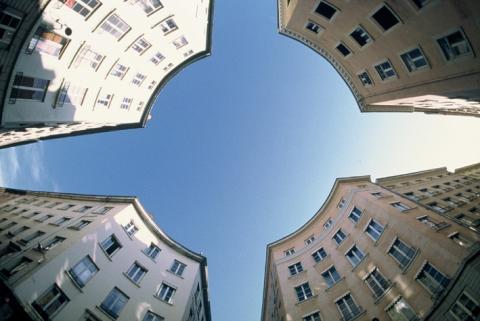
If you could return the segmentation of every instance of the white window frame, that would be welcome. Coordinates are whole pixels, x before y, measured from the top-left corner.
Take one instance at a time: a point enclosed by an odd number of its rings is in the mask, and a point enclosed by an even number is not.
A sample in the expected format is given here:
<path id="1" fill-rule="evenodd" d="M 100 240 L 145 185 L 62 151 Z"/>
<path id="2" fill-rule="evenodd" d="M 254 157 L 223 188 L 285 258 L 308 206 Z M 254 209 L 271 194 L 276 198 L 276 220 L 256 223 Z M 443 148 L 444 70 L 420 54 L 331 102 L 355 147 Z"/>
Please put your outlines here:
<path id="1" fill-rule="evenodd" d="M 338 15 L 340 11 L 340 9 L 339 8 L 328 1 L 322 0 L 315 2 L 315 6 L 313 8 L 311 12 L 311 14 L 317 16 L 315 17 L 319 17 L 325 21 L 330 22 L 334 21 L 334 20 Z M 319 6 L 322 3 L 324 3 L 335 10 L 335 13 L 329 18 L 326 17 L 316 11 Z"/>
<path id="2" fill-rule="evenodd" d="M 172 304 L 173 298 L 174 297 L 177 290 L 178 289 L 174 286 L 170 284 L 163 281 L 160 285 L 155 295 L 155 297 L 159 299 L 164 302 Z M 164 287 L 166 289 L 162 296 L 161 292 Z"/>
<path id="3" fill-rule="evenodd" d="M 369 16 L 370 21 L 383 33 L 381 34 L 386 34 L 397 28 L 404 23 L 403 22 L 402 20 L 396 12 L 390 6 L 383 2 L 381 4 L 376 7 L 372 11 Z M 399 21 L 394 25 L 385 31 L 384 27 L 372 16 L 379 11 L 382 7 L 386 7 L 386 9 Z"/>
<path id="4" fill-rule="evenodd" d="M 365 234 L 369 236 L 370 240 L 371 238 L 375 243 L 379 241 L 384 232 L 386 228 L 386 225 L 383 225 L 373 218 L 370 218 L 366 225 L 365 226 L 364 230 Z M 382 230 L 379 235 L 377 239 L 376 239 L 369 233 L 367 231 L 369 227 L 372 222 L 373 222 L 381 226 L 382 228 Z M 374 230 L 378 232 L 380 232 L 375 229 Z"/>
<path id="5" fill-rule="evenodd" d="M 367 30 L 361 24 L 357 24 L 348 34 L 349 36 L 359 48 L 364 48 L 368 46 L 374 42 L 375 40 Z M 360 44 L 352 35 L 358 28 L 359 30 L 359 28 L 367 35 L 369 40 L 363 45 Z"/>
<path id="6" fill-rule="evenodd" d="M 383 82 L 398 79 L 398 74 L 394 66 L 391 61 L 387 58 L 380 61 L 374 64 L 373 63 L 373 68 L 377 73 L 378 78 Z M 386 63 L 390 64 L 390 68 L 386 69 L 385 69 L 381 66 Z M 384 75 L 386 76 L 385 78 L 382 78 L 382 77 L 377 67 L 379 67 Z M 393 71 L 393 75 L 387 77 L 387 76 L 386 73 L 390 71 Z"/>
<path id="7" fill-rule="evenodd" d="M 426 70 L 431 68 L 430 65 L 429 61 L 426 56 L 423 50 L 420 46 L 416 46 L 416 47 L 409 48 L 409 49 L 399 53 L 399 58 L 403 63 L 406 71 L 410 73 L 415 73 L 421 71 Z M 423 66 L 418 68 L 414 65 L 409 65 L 408 67 L 402 56 L 405 56 L 403 55 L 407 55 L 410 61 L 414 62 L 421 59 L 425 60 L 426 64 Z M 422 58 L 417 58 L 414 60 L 410 58 L 409 53 L 415 50 L 419 50 L 422 56 Z M 413 70 L 409 70 L 409 66 L 411 69 Z"/>

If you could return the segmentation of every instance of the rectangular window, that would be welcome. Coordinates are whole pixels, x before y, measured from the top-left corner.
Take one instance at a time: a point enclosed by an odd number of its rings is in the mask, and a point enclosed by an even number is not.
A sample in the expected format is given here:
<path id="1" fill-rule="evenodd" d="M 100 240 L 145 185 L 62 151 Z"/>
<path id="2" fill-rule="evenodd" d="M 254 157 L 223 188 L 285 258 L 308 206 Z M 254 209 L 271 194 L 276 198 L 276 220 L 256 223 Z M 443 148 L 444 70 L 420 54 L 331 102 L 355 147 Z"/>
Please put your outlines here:
<path id="1" fill-rule="evenodd" d="M 366 71 L 363 72 L 357 75 L 358 76 L 363 85 L 366 87 L 373 85 L 373 83 L 369 75 Z"/>
<path id="2" fill-rule="evenodd" d="M 317 263 L 323 260 L 327 255 L 324 249 L 322 248 L 320 248 L 320 249 L 313 253 L 312 256 L 315 262 L 317 262 Z"/>
<path id="3" fill-rule="evenodd" d="M 70 269 L 68 272 L 75 282 L 79 287 L 83 288 L 88 282 L 99 270 L 89 255 L 87 255 Z"/>
<path id="4" fill-rule="evenodd" d="M 15 222 L 10 222 L 0 227 L 0 231 L 6 230 L 18 224 Z"/>
<path id="5" fill-rule="evenodd" d="M 354 223 L 358 223 L 362 214 L 362 211 L 359 209 L 355 207 L 354 208 L 350 214 L 349 217 L 350 221 L 351 219 Z"/>
<path id="6" fill-rule="evenodd" d="M 94 210 L 92 213 L 95 214 L 105 214 L 111 210 L 113 209 L 113 207 L 105 206 L 107 207 L 102 207 Z"/>
<path id="7" fill-rule="evenodd" d="M 57 209 L 62 210 L 68 210 L 76 205 L 73 204 L 67 204 L 62 207 Z"/>
<path id="8" fill-rule="evenodd" d="M 54 284 L 36 300 L 32 304 L 35 309 L 41 314 L 39 315 L 47 316 L 47 318 L 50 318 L 68 303 L 69 299 L 58 286 Z"/>
<path id="9" fill-rule="evenodd" d="M 115 287 L 111 291 L 105 299 L 100 306 L 102 310 L 115 319 L 119 318 L 119 315 L 130 298 L 121 291 Z"/>
<path id="10" fill-rule="evenodd" d="M 77 107 L 81 106 L 87 91 L 87 88 L 80 87 L 71 85 L 71 82 L 65 81 L 59 91 L 58 96 L 56 103 L 56 107 L 63 107 L 65 104 Z"/>
<path id="11" fill-rule="evenodd" d="M 459 233 L 457 232 L 450 235 L 449 234 L 449 238 L 453 240 L 454 242 L 463 247 L 468 248 L 472 246 L 473 244 L 473 242 L 462 235 Z"/>
<path id="12" fill-rule="evenodd" d="M 132 220 L 124 226 L 123 227 L 128 236 L 133 236 L 138 230 L 138 229 L 134 223 L 134 221 Z"/>
<path id="13" fill-rule="evenodd" d="M 480 315 L 480 305 L 478 302 L 478 297 L 476 301 L 473 296 L 464 291 L 458 298 L 453 306 L 449 310 L 450 314 L 454 316 L 456 320 L 463 321 L 471 321 L 478 320 L 478 316 Z"/>
<path id="14" fill-rule="evenodd" d="M 122 109 L 126 109 L 127 110 L 129 109 L 131 104 L 133 100 L 133 99 L 128 97 L 124 97 L 120 105 L 121 110 Z"/>
<path id="15" fill-rule="evenodd" d="M 289 256 L 295 253 L 295 249 L 293 248 L 291 248 L 285 251 L 284 252 L 285 256 Z"/>
<path id="16" fill-rule="evenodd" d="M 450 279 L 447 277 L 428 262 L 427 262 L 420 272 L 416 278 L 430 293 L 434 295 L 438 295 L 446 288 L 449 283 Z"/>
<path id="17" fill-rule="evenodd" d="M 159 9 L 163 8 L 163 6 L 160 0 L 138 0 L 134 2 L 147 14 L 150 14 Z"/>
<path id="18" fill-rule="evenodd" d="M 47 251 L 52 249 L 63 242 L 64 240 L 65 242 L 65 238 L 57 236 L 54 237 L 41 246 L 41 249 Z"/>
<path id="19" fill-rule="evenodd" d="M 16 260 L 14 263 L 9 265 L 8 267 L 4 268 L 0 271 L 2 275 L 3 275 L 7 278 L 9 278 L 13 276 L 28 266 L 33 261 L 27 257 L 21 257 L 21 259 L 20 260 Z"/>
<path id="20" fill-rule="evenodd" d="M 423 69 L 428 68 L 428 63 L 426 58 L 420 48 L 416 48 L 407 52 L 400 55 L 400 56 L 406 67 L 409 72 L 411 72 Z"/>
<path id="21" fill-rule="evenodd" d="M 35 239 L 45 234 L 45 232 L 41 231 L 35 231 L 35 232 L 25 237 L 18 241 L 23 245 L 26 245 Z"/>
<path id="22" fill-rule="evenodd" d="M 305 283 L 300 285 L 294 288 L 297 295 L 298 301 L 301 302 L 313 296 L 313 294 L 308 283 L 308 282 Z"/>
<path id="23" fill-rule="evenodd" d="M 172 299 L 176 291 L 176 289 L 164 283 L 162 283 L 156 295 L 158 298 L 168 303 L 172 303 Z"/>
<path id="24" fill-rule="evenodd" d="M 307 246 L 314 242 L 315 240 L 315 236 L 313 235 L 311 236 L 304 241 L 306 246 Z"/>
<path id="25" fill-rule="evenodd" d="M 466 55 L 470 55 L 472 51 L 468 41 L 461 30 L 458 30 L 445 36 L 441 38 L 437 39 L 437 41 L 446 60 L 450 61 L 461 57 Z"/>
<path id="26" fill-rule="evenodd" d="M 350 55 L 351 53 L 351 51 L 345 44 L 341 43 L 337 45 L 336 48 L 342 55 L 344 57 L 346 57 Z"/>
<path id="27" fill-rule="evenodd" d="M 316 34 L 318 34 L 322 29 L 323 28 L 319 25 L 309 20 L 305 26 L 306 29 Z"/>
<path id="28" fill-rule="evenodd" d="M 362 260 L 365 256 L 365 255 L 361 249 L 357 246 L 355 245 L 347 252 L 345 256 L 352 265 L 354 267 L 358 265 Z"/>
<path id="29" fill-rule="evenodd" d="M 391 203 L 390 205 L 397 209 L 401 211 L 406 211 L 410 209 L 411 208 L 406 205 L 400 202 L 394 202 L 396 203 Z M 407 194 L 406 196 L 408 197 Z"/>
<path id="30" fill-rule="evenodd" d="M 164 321 L 164 318 L 150 311 L 148 311 L 145 315 L 142 321 Z M 188 320 L 190 320 L 189 318 Z"/>
<path id="31" fill-rule="evenodd" d="M 59 226 L 66 222 L 67 222 L 72 219 L 69 217 L 63 217 L 61 218 L 56 221 L 52 223 L 51 224 Z"/>
<path id="32" fill-rule="evenodd" d="M 431 202 L 426 205 L 429 207 L 433 210 L 440 213 L 444 213 L 448 210 L 446 209 L 448 208 L 444 207 L 436 202 Z"/>
<path id="33" fill-rule="evenodd" d="M 374 66 L 375 70 L 376 70 L 382 80 L 385 80 L 397 78 L 396 72 L 395 71 L 392 65 L 389 60 L 386 60 L 381 63 Z"/>
<path id="34" fill-rule="evenodd" d="M 382 31 L 386 31 L 390 29 L 394 26 L 398 24 L 400 21 L 392 10 L 385 5 L 384 5 L 372 15 L 373 20 L 377 22 L 377 24 L 384 30 Z"/>
<path id="35" fill-rule="evenodd" d="M 35 220 L 39 222 L 44 222 L 49 219 L 53 217 L 53 215 L 46 214 L 48 215 L 45 215 Z"/>
<path id="36" fill-rule="evenodd" d="M 102 248 L 109 257 L 113 256 L 113 254 L 114 254 L 122 247 L 117 238 L 112 234 L 100 244 Z"/>
<path id="37" fill-rule="evenodd" d="M 178 276 L 182 276 L 184 271 L 186 267 L 187 266 L 183 263 L 177 260 L 174 260 L 170 269 L 170 273 L 171 272 Z"/>
<path id="38" fill-rule="evenodd" d="M 41 53 L 43 53 L 57 57 L 59 57 L 65 48 L 69 41 L 68 39 L 48 30 L 41 26 L 37 30 L 33 36 L 26 50 L 26 54 L 30 54 L 34 51 Z"/>
<path id="39" fill-rule="evenodd" d="M 141 37 L 134 42 L 131 47 L 132 49 L 141 55 L 142 54 L 148 49 L 151 47 L 151 43 L 146 40 L 145 38 Z"/>
<path id="40" fill-rule="evenodd" d="M 0 43 L 10 44 L 16 31 L 21 23 L 22 17 L 16 14 L 7 11 L 7 9 L 0 9 L 0 23 Z"/>
<path id="41" fill-rule="evenodd" d="M 319 312 L 315 312 L 315 313 L 309 315 L 303 318 L 303 321 L 322 321 L 320 316 Z"/>
<path id="42" fill-rule="evenodd" d="M 10 102 L 14 103 L 16 99 L 31 100 L 44 102 L 45 97 L 48 87 L 50 81 L 44 79 L 36 78 L 25 76 L 21 73 L 17 73 L 14 80 L 10 96 Z"/>
<path id="43" fill-rule="evenodd" d="M 128 68 L 122 64 L 116 63 L 113 67 L 111 71 L 110 70 L 110 75 L 117 77 L 121 79 L 122 79 L 128 70 Z"/>
<path id="44" fill-rule="evenodd" d="M 40 212 L 33 212 L 31 213 L 22 217 L 26 218 L 32 218 L 42 213 Z"/>
<path id="45" fill-rule="evenodd" d="M 439 222 L 436 220 L 428 216 L 422 216 L 417 218 L 420 222 L 428 226 L 432 229 L 434 230 L 438 230 L 440 229 L 448 226 L 448 223 L 444 222 Z"/>
<path id="46" fill-rule="evenodd" d="M 126 34 L 131 28 L 129 25 L 116 14 L 112 14 L 101 24 L 98 30 L 98 33 L 107 33 L 111 35 L 116 39 L 118 40 Z"/>
<path id="47" fill-rule="evenodd" d="M 57 206 L 61 204 L 61 202 L 54 202 L 46 206 L 44 207 L 46 208 L 52 208 Z"/>
<path id="48" fill-rule="evenodd" d="M 134 282 L 138 284 L 147 272 L 147 270 L 142 266 L 136 262 L 129 268 L 129 269 L 126 273 L 129 278 Z"/>
<path id="49" fill-rule="evenodd" d="M 156 83 L 156 81 L 151 81 L 151 82 L 148 87 L 149 90 L 153 89 L 155 87 Z"/>
<path id="50" fill-rule="evenodd" d="M 153 259 L 155 259 L 161 251 L 159 247 L 158 247 L 152 243 L 149 247 L 144 250 L 144 253 L 149 257 Z"/>
<path id="51" fill-rule="evenodd" d="M 406 300 L 400 297 L 396 299 L 394 303 L 389 305 L 386 311 L 391 320 L 397 321 L 419 321 L 419 320 L 413 309 L 411 307 L 406 301 Z"/>
<path id="52" fill-rule="evenodd" d="M 19 227 L 18 227 L 9 231 L 6 236 L 10 238 L 11 238 L 29 229 L 29 227 L 25 226 L 21 226 Z"/>
<path id="53" fill-rule="evenodd" d="M 400 268 L 403 269 L 409 265 L 413 259 L 416 253 L 416 249 L 408 245 L 399 239 L 397 238 L 394 242 L 390 249 L 389 248 L 388 254 L 394 258 L 399 264 Z"/>
<path id="54" fill-rule="evenodd" d="M 334 6 L 325 1 L 321 1 L 318 5 L 315 10 L 315 12 L 323 17 L 328 20 L 331 20 L 334 16 L 336 14 L 337 10 Z"/>
<path id="55" fill-rule="evenodd" d="M 405 196 L 410 199 L 414 201 L 416 201 L 420 200 L 420 197 L 414 194 L 416 193 L 413 192 L 408 192 L 404 193 L 404 195 Z M 397 206 L 392 205 L 394 204 L 398 204 L 396 203 L 392 203 L 391 205 L 397 208 Z"/>
<path id="56" fill-rule="evenodd" d="M 302 262 L 298 262 L 294 264 L 289 266 L 288 267 L 290 275 L 290 276 L 294 276 L 303 271 L 303 267 L 301 263 Z"/>
<path id="57" fill-rule="evenodd" d="M 377 242 L 384 230 L 384 227 L 380 224 L 374 220 L 372 219 L 368 225 L 365 231 L 372 239 L 373 240 Z"/>
<path id="58" fill-rule="evenodd" d="M 77 230 L 80 230 L 87 226 L 87 225 L 91 223 L 91 221 L 87 220 L 80 220 L 74 224 L 69 226 L 69 228 Z"/>
<path id="59" fill-rule="evenodd" d="M 350 35 L 357 43 L 360 47 L 362 47 L 369 43 L 373 41 L 371 37 L 363 27 L 359 26 L 357 26 L 350 34 Z"/>
<path id="60" fill-rule="evenodd" d="M 160 27 L 165 35 L 169 33 L 178 29 L 178 27 L 173 18 L 169 18 L 160 23 Z"/>
<path id="61" fill-rule="evenodd" d="M 188 43 L 187 39 L 183 36 L 181 36 L 177 38 L 171 43 L 175 46 L 176 49 L 181 49 L 179 48 L 183 47 L 188 44 Z"/>
<path id="62" fill-rule="evenodd" d="M 163 55 L 159 52 L 156 53 L 151 57 L 150 61 L 156 65 L 157 65 L 166 58 L 165 57 L 164 55 Z"/>
<path id="63" fill-rule="evenodd" d="M 82 16 L 86 18 L 87 17 L 97 8 L 101 5 L 101 2 L 97 0 L 59 0 L 62 2 L 68 7 L 70 8 Z"/>
<path id="64" fill-rule="evenodd" d="M 99 95 L 96 102 L 97 105 L 102 106 L 108 108 L 112 100 L 113 96 L 112 94 L 108 93 L 102 93 L 104 94 L 99 94 Z"/>
<path id="65" fill-rule="evenodd" d="M 136 74 L 133 78 L 131 82 L 133 84 L 139 87 L 140 87 L 144 80 L 145 80 L 146 76 L 140 73 L 136 73 Z"/>
<path id="66" fill-rule="evenodd" d="M 346 239 L 346 234 L 340 229 L 334 234 L 333 238 L 336 244 L 339 245 Z"/>
<path id="67" fill-rule="evenodd" d="M 348 321 L 353 319 L 359 315 L 362 311 L 355 301 L 354 300 L 351 294 L 347 294 L 335 302 L 336 305 L 343 318 L 344 321 Z"/>
<path id="68" fill-rule="evenodd" d="M 93 206 L 84 206 L 80 207 L 81 208 L 75 210 L 75 212 L 84 213 L 93 208 L 91 207 Z"/>
<path id="69" fill-rule="evenodd" d="M 100 64 L 103 60 L 105 56 L 98 53 L 91 49 L 90 45 L 85 45 L 79 52 L 76 57 L 73 63 L 73 67 L 77 68 L 80 66 L 87 66 L 93 70 L 97 70 Z"/>
<path id="70" fill-rule="evenodd" d="M 376 268 L 366 277 L 365 281 L 368 287 L 369 287 L 373 294 L 376 299 L 382 296 L 385 292 L 390 286 L 390 282 L 379 272 L 378 268 Z"/>
<path id="71" fill-rule="evenodd" d="M 333 286 L 334 284 L 338 282 L 341 278 L 334 266 L 333 266 L 321 274 L 327 285 L 329 287 Z"/>
<path id="72" fill-rule="evenodd" d="M 323 226 L 325 230 L 329 229 L 332 226 L 333 222 L 331 218 L 329 218 L 324 224 Z"/>

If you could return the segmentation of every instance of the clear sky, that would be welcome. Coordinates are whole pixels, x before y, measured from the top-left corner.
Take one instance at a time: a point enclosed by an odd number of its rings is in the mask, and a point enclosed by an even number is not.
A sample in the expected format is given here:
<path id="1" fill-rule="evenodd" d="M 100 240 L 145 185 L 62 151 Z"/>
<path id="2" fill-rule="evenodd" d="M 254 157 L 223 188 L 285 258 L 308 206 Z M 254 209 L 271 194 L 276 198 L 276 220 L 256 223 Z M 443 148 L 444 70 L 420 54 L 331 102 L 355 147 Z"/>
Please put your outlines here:
<path id="1" fill-rule="evenodd" d="M 188 67 L 172 80 L 159 96 L 147 128 L 58 139 L 0 151 L 0 185 L 16 188 L 94 194 L 136 195 L 167 233 L 182 244 L 208 257 L 213 321 L 258 321 L 260 317 L 266 244 L 278 239 L 299 227 L 315 213 L 324 201 L 336 177 L 370 174 L 374 178 L 445 166 L 451 169 L 480 161 L 480 118 L 411 114 L 361 113 L 344 82 L 327 62 L 308 48 L 277 33 L 276 2 L 252 0 L 241 1 L 217 0 L 215 4 L 213 55 Z"/>

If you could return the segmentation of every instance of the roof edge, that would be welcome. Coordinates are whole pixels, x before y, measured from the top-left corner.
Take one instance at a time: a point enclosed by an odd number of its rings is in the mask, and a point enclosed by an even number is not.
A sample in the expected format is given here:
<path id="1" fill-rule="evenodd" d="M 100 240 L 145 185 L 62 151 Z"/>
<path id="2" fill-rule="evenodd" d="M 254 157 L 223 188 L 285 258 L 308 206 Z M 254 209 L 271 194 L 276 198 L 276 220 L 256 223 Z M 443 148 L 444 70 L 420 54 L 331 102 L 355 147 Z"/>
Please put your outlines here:
<path id="1" fill-rule="evenodd" d="M 395 175 L 379 178 L 376 179 L 375 183 L 380 184 L 393 180 L 410 177 L 412 177 L 425 174 L 429 174 L 437 172 L 449 172 L 446 167 L 438 167 L 440 168 L 436 168 L 427 170 L 418 171 L 410 173 Z"/>

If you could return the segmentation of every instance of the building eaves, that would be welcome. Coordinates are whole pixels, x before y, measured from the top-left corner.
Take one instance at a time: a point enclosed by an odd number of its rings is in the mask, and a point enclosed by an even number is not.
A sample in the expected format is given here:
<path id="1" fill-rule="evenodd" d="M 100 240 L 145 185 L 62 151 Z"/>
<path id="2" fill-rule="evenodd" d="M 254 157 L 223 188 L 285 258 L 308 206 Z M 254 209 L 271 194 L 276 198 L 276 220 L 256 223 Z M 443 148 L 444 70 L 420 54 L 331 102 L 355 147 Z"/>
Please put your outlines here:
<path id="1" fill-rule="evenodd" d="M 414 172 L 405 174 L 390 176 L 376 179 L 375 183 L 379 185 L 382 185 L 390 183 L 397 181 L 402 181 L 407 179 L 411 179 L 422 176 L 436 174 L 445 173 L 449 173 L 446 167 L 439 167 L 441 168 L 436 168 L 427 170 Z"/>

